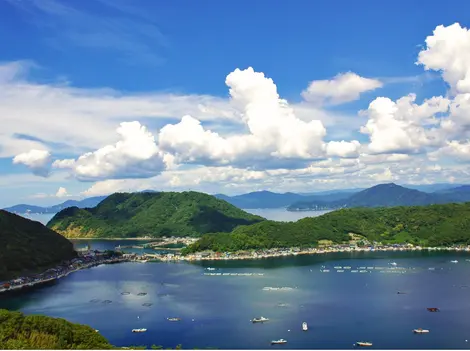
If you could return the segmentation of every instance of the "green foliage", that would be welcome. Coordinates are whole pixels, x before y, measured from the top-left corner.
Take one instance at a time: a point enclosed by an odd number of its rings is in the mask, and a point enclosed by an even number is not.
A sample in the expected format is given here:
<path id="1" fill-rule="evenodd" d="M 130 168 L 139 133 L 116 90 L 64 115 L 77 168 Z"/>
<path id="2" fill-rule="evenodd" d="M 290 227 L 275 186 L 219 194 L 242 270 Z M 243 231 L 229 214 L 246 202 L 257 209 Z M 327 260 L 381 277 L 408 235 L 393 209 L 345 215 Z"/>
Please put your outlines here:
<path id="1" fill-rule="evenodd" d="M 19 312 L 12 312 L 5 310 L 0 310 L 0 349 L 96 349 L 113 349 L 114 347 L 101 335 L 89 326 L 71 323 L 63 319 L 34 315 L 26 316 Z"/>
<path id="2" fill-rule="evenodd" d="M 38 222 L 30 220 L 0 209 L 0 281 L 10 279 L 29 272 L 40 272 L 56 265 L 64 260 L 70 259 L 76 256 L 72 243 L 58 234 Z"/>
<path id="3" fill-rule="evenodd" d="M 241 226 L 229 233 L 205 234 L 199 240 L 182 251 L 183 254 L 200 251 L 211 250 L 220 252 L 227 251 L 231 252 L 240 250 L 291 247 L 305 247 L 317 245 L 319 240 L 330 240 L 335 243 L 341 243 L 349 240 L 348 234 L 352 233 L 361 235 L 370 241 L 377 241 L 385 243 L 408 243 L 435 246 L 442 246 L 456 244 L 470 244 L 470 203 L 463 204 L 453 204 L 407 207 L 377 208 L 358 208 L 337 210 L 318 217 L 302 219 L 296 222 L 285 223 L 270 221 L 265 221 L 247 226 Z"/>
<path id="4" fill-rule="evenodd" d="M 153 237 L 170 236 L 197 236 L 204 233 L 213 232 L 229 232 L 239 225 L 248 225 L 265 219 L 248 213 L 228 203 L 213 196 L 196 192 L 163 192 L 159 193 L 115 193 L 104 200 L 95 208 L 81 209 L 74 207 L 66 209 L 56 214 L 46 226 L 66 236 L 73 237 L 138 237 L 149 236 Z"/>

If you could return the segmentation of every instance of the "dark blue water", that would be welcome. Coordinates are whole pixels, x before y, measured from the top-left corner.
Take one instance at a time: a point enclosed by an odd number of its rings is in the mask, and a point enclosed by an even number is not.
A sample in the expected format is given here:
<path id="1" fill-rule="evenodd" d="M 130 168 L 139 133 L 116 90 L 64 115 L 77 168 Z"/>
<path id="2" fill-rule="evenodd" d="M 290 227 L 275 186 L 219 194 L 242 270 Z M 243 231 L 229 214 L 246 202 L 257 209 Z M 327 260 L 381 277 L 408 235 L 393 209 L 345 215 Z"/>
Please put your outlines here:
<path id="1" fill-rule="evenodd" d="M 87 324 L 99 330 L 112 343 L 119 346 L 156 344 L 171 348 L 181 343 L 184 348 L 216 347 L 223 349 L 352 349 L 355 341 L 372 341 L 375 349 L 468 349 L 470 337 L 470 264 L 468 255 L 453 253 L 438 254 L 416 253 L 374 253 L 349 255 L 308 256 L 252 261 L 206 262 L 202 265 L 179 263 L 129 263 L 101 266 L 72 274 L 51 286 L 41 288 L 15 297 L 0 297 L 0 307 L 63 318 L 75 322 Z M 204 276 L 206 266 L 218 268 L 217 272 L 240 272 L 263 273 L 263 276 Z M 367 273 L 351 272 L 337 273 L 333 266 L 351 266 L 351 270 L 361 267 L 383 267 Z M 252 324 L 249 320 L 260 315 L 271 319 L 266 324 Z M 270 347 L 270 341 L 279 338 L 287 339 L 288 345 Z M 266 286 L 295 288 L 289 291 L 262 291 Z M 405 273 L 388 273 L 394 260 Z M 428 335 L 414 335 L 411 331 L 416 328 L 430 329 Z M 139 334 L 131 333 L 132 328 L 147 328 L 148 332 Z M 434 313 L 427 312 L 426 307 L 439 307 L 442 312 Z M 182 322 L 168 322 L 166 317 L 181 317 Z M 310 326 L 307 332 L 300 330 L 303 320 Z M 329 267 L 330 273 L 320 272 L 323 265 Z M 138 296 L 138 292 L 146 292 L 146 296 Z M 457 265 L 449 262 L 454 259 L 458 259 Z M 408 293 L 398 295 L 397 290 Z M 103 300 L 112 300 L 108 305 Z M 143 303 L 152 303 L 146 308 Z M 278 307 L 281 302 L 287 307 Z"/>

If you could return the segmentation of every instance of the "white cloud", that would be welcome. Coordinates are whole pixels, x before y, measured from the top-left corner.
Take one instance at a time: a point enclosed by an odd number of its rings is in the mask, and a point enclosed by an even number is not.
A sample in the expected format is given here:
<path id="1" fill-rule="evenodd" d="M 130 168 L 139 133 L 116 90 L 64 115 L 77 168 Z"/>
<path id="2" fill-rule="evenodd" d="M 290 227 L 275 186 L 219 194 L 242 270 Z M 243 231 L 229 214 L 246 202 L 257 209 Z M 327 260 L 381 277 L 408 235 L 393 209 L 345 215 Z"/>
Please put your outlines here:
<path id="1" fill-rule="evenodd" d="M 75 161 L 68 159 L 55 161 L 53 166 L 59 168 L 71 168 L 73 174 L 77 179 L 86 181 L 115 178 L 130 178 L 151 177 L 163 171 L 172 160 L 172 156 L 161 152 L 156 143 L 153 135 L 149 132 L 145 126 L 141 126 L 139 122 L 123 122 L 116 131 L 120 136 L 120 140 L 113 145 L 108 145 L 93 152 L 87 153 L 81 156 Z"/>
<path id="2" fill-rule="evenodd" d="M 49 151 L 33 149 L 28 152 L 22 153 L 18 155 L 13 158 L 13 164 L 22 164 L 29 168 L 35 175 L 43 177 L 47 177 L 49 174 L 50 163 L 51 159 L 51 155 Z"/>
<path id="3" fill-rule="evenodd" d="M 28 69 L 35 66 L 30 63 L 20 61 L 0 65 L 0 119 L 2 126 L 0 133 L 0 157 L 11 157 L 34 148 L 44 148 L 45 142 L 51 151 L 70 152 L 74 153 L 92 150 L 115 141 L 114 129 L 120 121 L 132 121 L 144 118 L 155 123 L 161 123 L 162 119 L 175 118 L 179 119 L 186 114 L 190 114 L 202 121 L 212 121 L 216 126 L 227 122 L 240 123 L 238 118 L 226 99 L 204 95 L 179 95 L 166 92 L 159 92 L 135 94 L 124 93 L 110 89 L 88 89 L 74 88 L 62 82 L 55 84 L 40 84 L 26 80 Z M 19 134 L 30 138 L 23 138 L 17 135 Z"/>
<path id="4" fill-rule="evenodd" d="M 437 26 L 431 36 L 426 37 L 426 49 L 419 53 L 417 63 L 423 65 L 426 70 L 432 70 L 441 71 L 444 79 L 450 86 L 454 93 L 470 93 L 470 31 L 458 23 L 446 27 L 442 25 Z"/>
<path id="5" fill-rule="evenodd" d="M 326 154 L 329 156 L 334 156 L 344 158 L 357 157 L 359 156 L 359 152 L 361 145 L 357 140 L 354 140 L 350 142 L 342 141 L 333 141 L 326 144 Z"/>
<path id="6" fill-rule="evenodd" d="M 56 193 L 55 196 L 59 198 L 64 197 L 70 196 L 69 195 L 67 191 L 66 188 L 62 187 L 59 187 L 59 188 Z"/>
<path id="7" fill-rule="evenodd" d="M 369 134 L 371 142 L 368 146 L 369 152 L 373 154 L 392 153 L 414 153 L 422 151 L 425 146 L 436 146 L 443 142 L 440 138 L 435 128 L 425 127 L 439 122 L 433 118 L 435 114 L 447 111 L 450 101 L 442 97 L 434 97 L 425 101 L 420 105 L 415 104 L 416 96 L 414 93 L 399 99 L 395 102 L 388 98 L 383 97 L 379 97 L 370 103 L 368 110 L 361 112 L 369 117 L 366 124 L 361 128 L 361 132 L 365 134 Z"/>
<path id="8" fill-rule="evenodd" d="M 466 162 L 470 162 L 470 140 L 460 142 L 458 141 L 451 141 L 447 143 L 447 145 L 433 152 L 428 153 L 428 156 L 431 161 L 435 161 L 443 159 L 452 158 L 459 161 Z"/>
<path id="9" fill-rule="evenodd" d="M 362 77 L 352 72 L 346 72 L 348 73 L 339 74 L 330 80 L 320 80 L 312 81 L 306 90 L 302 92 L 302 96 L 306 101 L 318 104 L 325 104 L 336 105 L 352 101 L 359 99 L 361 93 L 377 89 L 383 86 L 382 82 L 376 79 L 371 79 Z"/>
<path id="10" fill-rule="evenodd" d="M 240 111 L 242 120 L 245 124 L 249 134 L 231 136 L 226 138 L 203 127 L 198 120 L 188 115 L 183 117 L 180 123 L 163 127 L 159 134 L 159 144 L 163 150 L 174 154 L 179 162 L 227 165 L 232 164 L 247 167 L 262 163 L 264 167 L 269 167 L 267 163 L 274 159 L 289 159 L 310 160 L 325 157 L 325 149 L 330 150 L 330 155 L 347 154 L 349 158 L 354 155 L 358 146 L 358 141 L 350 143 L 344 141 L 337 143 L 324 144 L 323 139 L 327 133 L 321 121 L 317 120 L 304 121 L 299 119 L 287 102 L 279 97 L 276 86 L 272 80 L 265 77 L 263 73 L 255 72 L 251 67 L 244 70 L 237 69 L 227 76 L 226 83 L 230 89 L 231 103 Z"/>

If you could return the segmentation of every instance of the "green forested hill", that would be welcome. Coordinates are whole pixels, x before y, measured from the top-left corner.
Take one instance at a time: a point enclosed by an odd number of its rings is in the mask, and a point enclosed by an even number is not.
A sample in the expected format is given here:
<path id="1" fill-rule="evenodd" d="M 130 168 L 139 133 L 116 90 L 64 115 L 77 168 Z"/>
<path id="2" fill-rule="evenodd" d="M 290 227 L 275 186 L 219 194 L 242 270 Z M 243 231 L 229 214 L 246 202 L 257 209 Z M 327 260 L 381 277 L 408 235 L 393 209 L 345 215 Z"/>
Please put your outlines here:
<path id="1" fill-rule="evenodd" d="M 12 312 L 0 309 L 0 349 L 44 349 L 48 350 L 55 349 L 88 349 L 95 350 L 115 348 L 102 336 L 89 326 L 71 323 L 63 319 L 37 315 L 30 315 L 26 316 L 19 312 Z"/>
<path id="2" fill-rule="evenodd" d="M 39 271 L 56 265 L 62 261 L 75 257 L 76 253 L 71 242 L 38 222 L 30 220 L 0 209 L 0 281 L 12 278 L 30 271 Z"/>
<path id="3" fill-rule="evenodd" d="M 357 208 L 337 210 L 318 217 L 302 219 L 296 222 L 284 223 L 271 221 L 267 221 L 237 228 L 231 233 L 218 233 L 205 235 L 197 242 L 183 251 L 186 253 L 205 250 L 224 251 L 235 251 L 245 249 L 310 246 L 317 245 L 319 240 L 329 240 L 335 243 L 340 243 L 349 239 L 348 233 L 359 234 L 370 240 L 379 241 L 385 243 L 410 243 L 435 246 L 459 243 L 470 244 L 470 203 L 463 204 L 451 204 L 409 207 L 374 208 Z"/>
<path id="4" fill-rule="evenodd" d="M 264 219 L 241 210 L 230 204 L 213 196 L 196 192 L 162 192 L 158 193 L 116 193 L 108 197 L 94 208 L 80 209 L 76 207 L 67 208 L 56 214 L 46 226 L 67 237 L 123 237 L 196 236 L 210 232 L 229 232 L 239 225 L 246 225 L 258 222 Z"/>

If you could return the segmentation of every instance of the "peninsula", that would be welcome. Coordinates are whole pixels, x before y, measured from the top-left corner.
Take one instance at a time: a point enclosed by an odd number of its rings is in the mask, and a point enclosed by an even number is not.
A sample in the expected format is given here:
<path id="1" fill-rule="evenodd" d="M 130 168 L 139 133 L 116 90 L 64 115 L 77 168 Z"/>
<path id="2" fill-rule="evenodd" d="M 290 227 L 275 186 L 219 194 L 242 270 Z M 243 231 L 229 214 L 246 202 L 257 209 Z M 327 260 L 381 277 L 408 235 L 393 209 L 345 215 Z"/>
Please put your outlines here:
<path id="1" fill-rule="evenodd" d="M 357 208 L 337 210 L 318 217 L 302 219 L 296 222 L 287 222 L 264 221 L 250 225 L 237 227 L 230 233 L 215 233 L 204 235 L 196 242 L 184 249 L 182 253 L 186 254 L 208 250 L 216 252 L 234 252 L 242 250 L 249 250 L 298 247 L 316 247 L 321 244 L 331 245 L 349 243 L 352 235 L 357 238 L 360 246 L 366 242 L 379 242 L 385 244 L 409 244 L 432 247 L 470 244 L 470 203 L 422 206 L 379 208 Z"/>
<path id="2" fill-rule="evenodd" d="M 106 238 L 110 237 L 119 238 L 150 237 L 155 238 L 165 236 L 199 236 L 205 233 L 218 232 L 230 232 L 237 226 L 257 223 L 265 220 L 264 218 L 250 214 L 228 203 L 213 196 L 202 193 L 189 191 L 191 192 L 127 193 L 116 193 L 109 196 L 95 207 L 83 209 L 72 207 L 62 210 L 53 217 L 46 226 L 66 237 L 81 238 Z"/>

